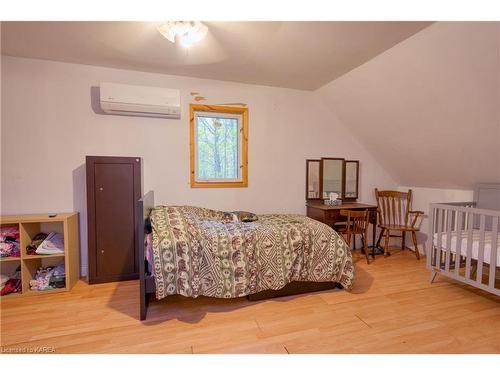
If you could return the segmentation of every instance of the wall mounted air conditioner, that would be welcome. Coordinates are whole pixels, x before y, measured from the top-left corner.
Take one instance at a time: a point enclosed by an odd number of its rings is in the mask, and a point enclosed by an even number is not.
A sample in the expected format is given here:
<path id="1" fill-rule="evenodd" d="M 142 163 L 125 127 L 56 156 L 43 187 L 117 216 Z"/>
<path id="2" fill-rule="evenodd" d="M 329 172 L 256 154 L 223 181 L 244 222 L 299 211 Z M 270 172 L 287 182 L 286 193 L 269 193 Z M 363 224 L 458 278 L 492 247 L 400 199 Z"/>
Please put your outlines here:
<path id="1" fill-rule="evenodd" d="M 180 109 L 180 90 L 152 87 L 140 86 L 101 82 L 100 85 L 100 104 L 103 111 L 108 114 L 121 115 L 151 117 L 156 117 L 176 119 L 180 119 L 181 110 Z"/>

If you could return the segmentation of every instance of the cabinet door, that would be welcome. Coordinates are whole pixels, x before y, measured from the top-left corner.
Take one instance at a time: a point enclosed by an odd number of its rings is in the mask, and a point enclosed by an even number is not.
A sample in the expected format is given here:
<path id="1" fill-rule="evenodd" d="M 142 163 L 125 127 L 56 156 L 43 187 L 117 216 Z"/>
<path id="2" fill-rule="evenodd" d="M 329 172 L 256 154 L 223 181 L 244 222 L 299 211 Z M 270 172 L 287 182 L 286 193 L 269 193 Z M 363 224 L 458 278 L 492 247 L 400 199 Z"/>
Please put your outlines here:
<path id="1" fill-rule="evenodd" d="M 136 204 L 142 195 L 141 180 L 141 158 L 119 157 L 86 156 L 87 182 L 88 263 L 89 267 L 89 283 L 94 283 L 134 279 L 138 278 L 138 252 L 135 229 L 136 225 Z"/>
<path id="2" fill-rule="evenodd" d="M 132 274 L 136 271 L 136 263 L 134 227 L 134 164 L 100 163 L 95 165 L 95 208 L 96 218 L 95 222 L 96 230 L 96 277 L 101 278 Z"/>

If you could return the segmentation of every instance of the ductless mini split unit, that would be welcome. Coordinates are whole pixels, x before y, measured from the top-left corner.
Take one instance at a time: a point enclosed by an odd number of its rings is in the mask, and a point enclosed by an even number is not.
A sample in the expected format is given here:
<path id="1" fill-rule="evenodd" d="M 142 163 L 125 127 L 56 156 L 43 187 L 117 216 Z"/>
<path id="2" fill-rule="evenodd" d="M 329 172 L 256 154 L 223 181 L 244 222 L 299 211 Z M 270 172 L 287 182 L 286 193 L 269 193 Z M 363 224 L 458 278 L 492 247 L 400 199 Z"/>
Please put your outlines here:
<path id="1" fill-rule="evenodd" d="M 180 103 L 180 92 L 179 90 L 156 87 L 139 86 L 113 83 L 100 82 L 100 104 L 103 111 L 108 114 L 147 117 L 155 117 L 175 119 L 180 119 L 181 114 Z"/>

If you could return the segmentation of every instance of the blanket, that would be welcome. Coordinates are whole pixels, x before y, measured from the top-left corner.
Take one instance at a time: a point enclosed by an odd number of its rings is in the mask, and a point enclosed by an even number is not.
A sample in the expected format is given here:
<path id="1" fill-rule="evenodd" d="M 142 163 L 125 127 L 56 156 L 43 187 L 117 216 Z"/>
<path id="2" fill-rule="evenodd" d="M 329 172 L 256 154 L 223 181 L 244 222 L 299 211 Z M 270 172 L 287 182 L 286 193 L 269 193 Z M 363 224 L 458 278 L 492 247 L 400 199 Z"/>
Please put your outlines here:
<path id="1" fill-rule="evenodd" d="M 350 252 L 343 238 L 331 228 L 324 224 L 302 215 L 293 214 L 259 215 L 258 221 L 248 223 L 242 222 L 227 222 L 223 220 L 224 212 L 189 206 L 157 206 L 150 212 L 153 240 L 153 270 L 156 286 L 156 297 L 160 299 L 169 295 L 178 294 L 189 297 L 205 296 L 223 298 L 235 298 L 271 289 L 280 289 L 292 281 L 337 282 L 347 289 L 352 287 L 354 276 L 354 269 Z"/>

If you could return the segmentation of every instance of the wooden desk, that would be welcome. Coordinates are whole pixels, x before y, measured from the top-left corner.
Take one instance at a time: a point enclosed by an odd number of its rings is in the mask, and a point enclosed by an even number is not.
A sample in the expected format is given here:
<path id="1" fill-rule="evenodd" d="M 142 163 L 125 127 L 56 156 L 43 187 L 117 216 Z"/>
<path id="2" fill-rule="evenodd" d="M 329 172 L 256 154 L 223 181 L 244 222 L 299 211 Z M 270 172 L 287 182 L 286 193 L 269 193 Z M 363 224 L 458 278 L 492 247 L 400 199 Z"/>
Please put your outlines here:
<path id="1" fill-rule="evenodd" d="M 311 218 L 319 221 L 332 227 L 338 222 L 345 221 L 345 217 L 340 215 L 340 210 L 369 210 L 369 222 L 373 225 L 372 238 L 372 257 L 375 257 L 377 217 L 377 205 L 373 205 L 360 203 L 351 203 L 347 202 L 337 206 L 325 205 L 320 201 L 316 202 L 310 201 L 306 203 L 307 211 L 307 216 Z"/>

